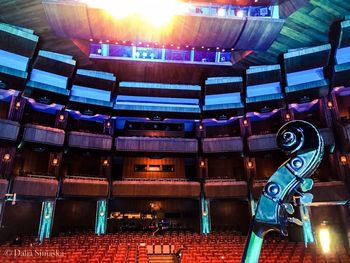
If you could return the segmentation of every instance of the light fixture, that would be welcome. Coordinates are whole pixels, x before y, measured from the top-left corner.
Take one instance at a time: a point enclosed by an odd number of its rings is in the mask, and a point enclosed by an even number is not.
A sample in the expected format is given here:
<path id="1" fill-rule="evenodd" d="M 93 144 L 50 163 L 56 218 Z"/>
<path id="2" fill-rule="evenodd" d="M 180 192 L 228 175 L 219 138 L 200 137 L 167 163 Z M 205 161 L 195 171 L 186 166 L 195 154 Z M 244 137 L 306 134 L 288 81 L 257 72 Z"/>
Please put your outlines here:
<path id="1" fill-rule="evenodd" d="M 328 109 L 332 109 L 334 107 L 333 102 L 329 100 L 328 102 L 327 100 L 327 107 Z"/>
<path id="2" fill-rule="evenodd" d="M 15 105 L 16 110 L 17 109 L 20 108 L 21 104 L 20 101 L 17 101 Z"/>
<path id="3" fill-rule="evenodd" d="M 319 230 L 319 235 L 320 243 L 323 253 L 327 253 L 330 252 L 330 243 L 331 243 L 329 230 L 325 222 L 323 222 Z"/>
<path id="4" fill-rule="evenodd" d="M 111 41 L 107 40 L 106 39 L 106 43 L 109 43 Z"/>
<path id="5" fill-rule="evenodd" d="M 243 124 L 244 126 L 248 126 L 248 120 L 245 118 L 244 117 Z"/>
<path id="6" fill-rule="evenodd" d="M 203 130 L 203 125 L 201 123 L 199 126 L 199 130 Z"/>
<path id="7" fill-rule="evenodd" d="M 226 15 L 226 12 L 224 8 L 219 8 L 217 13 L 218 15 L 218 16 L 222 17 Z"/>
<path id="8" fill-rule="evenodd" d="M 291 115 L 288 113 L 286 113 L 285 116 L 285 120 L 288 121 L 291 119 Z"/>
<path id="9" fill-rule="evenodd" d="M 59 117 L 59 121 L 64 121 L 65 117 L 63 114 L 60 114 Z"/>
<path id="10" fill-rule="evenodd" d="M 252 161 L 247 161 L 247 168 L 250 169 L 254 168 L 254 165 Z"/>
<path id="11" fill-rule="evenodd" d="M 346 165 L 347 163 L 347 157 L 345 155 L 341 155 L 340 158 L 340 162 L 342 165 Z"/>
<path id="12" fill-rule="evenodd" d="M 108 165 L 109 167 L 109 163 L 108 159 L 103 160 L 103 164 L 102 162 L 103 166 L 107 167 Z"/>
<path id="13" fill-rule="evenodd" d="M 88 40 L 91 42 L 93 42 L 93 39 L 91 38 Z"/>
<path id="14" fill-rule="evenodd" d="M 202 215 L 205 216 L 209 215 L 208 214 L 208 212 L 207 211 L 203 211 Z"/>
<path id="15" fill-rule="evenodd" d="M 205 162 L 206 161 L 202 160 L 200 162 L 200 167 L 203 168 L 205 167 Z"/>
<path id="16" fill-rule="evenodd" d="M 3 159 L 3 161 L 7 162 L 8 161 L 11 159 L 11 155 L 9 153 L 5 153 L 7 154 L 4 154 Z"/>
<path id="17" fill-rule="evenodd" d="M 244 14 L 243 10 L 238 10 L 236 14 L 238 18 L 239 17 L 243 17 L 244 15 Z"/>
<path id="18" fill-rule="evenodd" d="M 109 128 L 110 128 L 111 124 L 109 120 L 106 124 L 106 127 Z"/>
<path id="19" fill-rule="evenodd" d="M 53 158 L 52 161 L 52 166 L 58 166 L 58 158 Z"/>

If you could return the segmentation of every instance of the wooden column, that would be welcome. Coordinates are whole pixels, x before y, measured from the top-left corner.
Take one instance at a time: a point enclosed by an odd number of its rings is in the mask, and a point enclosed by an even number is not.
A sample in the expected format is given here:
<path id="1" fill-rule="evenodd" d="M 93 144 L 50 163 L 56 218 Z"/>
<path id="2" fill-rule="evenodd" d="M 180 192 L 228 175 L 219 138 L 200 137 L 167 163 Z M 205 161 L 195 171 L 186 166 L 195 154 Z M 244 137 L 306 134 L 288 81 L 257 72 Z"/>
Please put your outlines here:
<path id="1" fill-rule="evenodd" d="M 22 118 L 24 111 L 26 103 L 26 99 L 24 98 L 20 95 L 16 97 L 14 95 L 11 99 L 10 106 L 8 115 L 8 119 L 13 121 L 17 121 L 20 122 Z"/>
<path id="2" fill-rule="evenodd" d="M 60 167 L 61 167 L 62 159 L 63 155 L 62 152 L 50 152 L 49 162 L 48 167 L 48 173 L 51 175 L 56 177 L 56 179 L 59 175 Z"/>
<path id="3" fill-rule="evenodd" d="M 0 148 L 0 175 L 8 180 L 10 177 L 13 173 L 13 169 L 15 158 L 16 148 L 14 147 L 4 147 Z"/>
<path id="4" fill-rule="evenodd" d="M 59 111 L 56 116 L 55 121 L 55 128 L 63 129 L 64 130 L 66 128 L 68 120 L 68 112 L 67 112 L 63 110 L 61 111 Z"/>

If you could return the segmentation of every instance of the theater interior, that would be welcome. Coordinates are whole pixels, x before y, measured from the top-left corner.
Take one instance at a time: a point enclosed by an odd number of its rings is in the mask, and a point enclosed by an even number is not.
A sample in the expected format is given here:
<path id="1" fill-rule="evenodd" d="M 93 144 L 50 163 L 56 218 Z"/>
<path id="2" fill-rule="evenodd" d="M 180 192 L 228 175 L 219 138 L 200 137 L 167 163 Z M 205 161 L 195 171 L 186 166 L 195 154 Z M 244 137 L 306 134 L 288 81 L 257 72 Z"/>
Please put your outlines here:
<path id="1" fill-rule="evenodd" d="M 195 263 L 258 263 L 350 263 L 350 2 L 342 0 L 17 0 L 0 0 L 0 262 L 90 263 L 168 263 L 172 262 Z M 281 126 L 304 123 L 297 120 L 309 122 L 317 134 L 310 139 L 320 138 L 320 164 L 313 167 L 312 180 L 293 176 L 300 188 L 309 190 L 307 194 L 297 190 L 291 194 L 288 205 L 277 199 L 268 198 L 289 212 L 285 235 L 273 230 L 264 236 L 258 250 L 250 245 L 260 213 L 265 213 L 271 207 L 261 207 L 259 201 L 268 197 L 269 183 L 288 162 L 290 153 L 282 151 L 278 140 Z"/>

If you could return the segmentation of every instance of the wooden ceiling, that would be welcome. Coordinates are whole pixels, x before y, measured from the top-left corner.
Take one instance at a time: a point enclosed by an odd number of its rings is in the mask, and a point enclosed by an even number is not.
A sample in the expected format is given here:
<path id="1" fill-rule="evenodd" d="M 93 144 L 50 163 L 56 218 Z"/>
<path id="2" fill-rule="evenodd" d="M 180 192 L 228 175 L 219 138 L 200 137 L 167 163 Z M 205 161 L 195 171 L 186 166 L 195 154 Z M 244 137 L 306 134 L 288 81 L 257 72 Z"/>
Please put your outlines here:
<path id="1" fill-rule="evenodd" d="M 329 29 L 334 22 L 340 20 L 346 15 L 350 15 L 350 1 L 338 0 L 286 0 L 281 3 L 280 12 L 283 17 L 287 17 L 286 21 L 280 33 L 269 49 L 263 52 L 254 52 L 243 58 L 231 68 L 226 68 L 221 71 L 217 69 L 212 70 L 207 67 L 192 67 L 186 70 L 182 64 L 176 65 L 172 64 L 170 69 L 165 62 L 164 66 L 157 65 L 156 67 L 161 67 L 160 74 L 154 73 L 150 74 L 151 64 L 139 62 L 138 63 L 122 62 L 116 65 L 104 65 L 101 69 L 101 63 L 91 61 L 88 57 L 88 43 L 84 41 L 73 39 L 66 39 L 56 36 L 50 27 L 42 5 L 41 0 L 1 0 L 0 5 L 0 21 L 16 25 L 33 29 L 39 37 L 40 35 L 39 48 L 61 53 L 72 55 L 78 62 L 78 67 L 99 70 L 107 69 L 115 73 L 119 81 L 136 81 L 145 80 L 155 82 L 202 84 L 208 76 L 217 76 L 237 74 L 249 66 L 255 65 L 274 64 L 279 62 L 280 55 L 289 49 L 314 46 L 324 44 L 329 42 Z"/>

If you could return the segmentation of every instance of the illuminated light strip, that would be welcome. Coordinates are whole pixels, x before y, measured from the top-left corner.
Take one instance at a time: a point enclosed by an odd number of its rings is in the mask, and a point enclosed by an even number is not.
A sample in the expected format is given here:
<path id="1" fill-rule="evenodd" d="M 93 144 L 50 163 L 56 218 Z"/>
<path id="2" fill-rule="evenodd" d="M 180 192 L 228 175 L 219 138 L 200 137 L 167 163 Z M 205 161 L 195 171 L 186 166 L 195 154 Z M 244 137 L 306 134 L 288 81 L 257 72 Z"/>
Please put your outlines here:
<path id="1" fill-rule="evenodd" d="M 46 237 L 46 239 L 49 238 L 50 238 L 51 234 L 52 224 L 53 223 L 54 207 L 55 203 L 52 201 L 46 201 L 42 203 L 42 208 L 40 221 L 39 230 L 39 239 L 41 243 Z"/>
<path id="2" fill-rule="evenodd" d="M 95 230 L 95 234 L 100 235 L 106 234 L 107 222 L 107 204 L 106 200 L 101 200 L 97 201 L 96 217 Z"/>
<path id="3" fill-rule="evenodd" d="M 150 22 L 153 26 L 158 27 L 166 24 L 170 22 L 173 16 L 177 15 L 184 14 L 189 11 L 190 4 L 177 1 L 178 0 L 150 0 L 146 1 L 142 0 L 131 0 L 127 1 L 117 0 L 81 0 L 81 2 L 86 3 L 89 7 L 96 8 L 104 10 L 117 19 L 122 19 L 126 18 L 131 15 L 139 16 L 145 19 Z"/>

